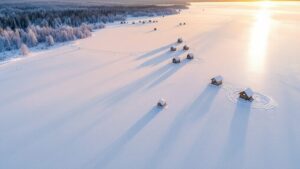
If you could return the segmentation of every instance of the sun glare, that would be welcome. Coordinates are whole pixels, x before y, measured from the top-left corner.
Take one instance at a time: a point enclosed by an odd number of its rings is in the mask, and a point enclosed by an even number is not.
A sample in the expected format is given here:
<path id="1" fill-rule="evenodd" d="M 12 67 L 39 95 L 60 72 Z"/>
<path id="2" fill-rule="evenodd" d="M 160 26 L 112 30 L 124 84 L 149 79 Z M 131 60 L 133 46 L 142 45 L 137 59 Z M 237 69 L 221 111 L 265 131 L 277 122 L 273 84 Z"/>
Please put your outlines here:
<path id="1" fill-rule="evenodd" d="M 275 4 L 270 1 L 263 1 L 261 2 L 260 2 L 262 7 L 271 7 Z"/>
<path id="2" fill-rule="evenodd" d="M 267 54 L 267 50 L 269 34 L 271 18 L 271 12 L 269 8 L 271 4 L 271 2 L 270 1 L 266 1 L 261 4 L 260 8 L 257 12 L 256 16 L 255 17 L 255 21 L 253 27 L 251 31 L 251 34 L 249 46 L 249 67 L 251 71 L 258 72 L 262 72 L 264 68 L 264 64 L 265 58 Z"/>

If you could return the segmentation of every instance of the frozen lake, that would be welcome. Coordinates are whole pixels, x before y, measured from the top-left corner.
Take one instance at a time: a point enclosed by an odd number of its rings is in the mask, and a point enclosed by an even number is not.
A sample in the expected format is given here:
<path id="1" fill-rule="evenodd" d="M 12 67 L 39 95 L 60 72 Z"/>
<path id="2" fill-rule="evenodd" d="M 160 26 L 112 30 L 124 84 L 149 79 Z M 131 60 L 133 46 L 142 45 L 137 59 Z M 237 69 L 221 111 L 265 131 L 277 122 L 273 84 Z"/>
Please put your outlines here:
<path id="1" fill-rule="evenodd" d="M 121 168 L 136 169 L 180 169 L 184 168 L 223 169 L 300 169 L 300 46 L 300 2 L 286 2 L 284 3 L 192 3 L 189 10 L 184 10 L 178 15 L 155 18 L 159 23 L 113 25 L 94 33 L 92 37 L 50 50 L 32 53 L 27 58 L 0 65 L 0 169 L 84 169 L 99 168 L 117 169 Z M 237 99 L 239 91 L 250 86 L 254 92 L 254 101 L 250 103 Z M 217 75 L 221 75 L 225 78 L 221 87 L 208 86 L 210 79 Z M 165 98 L 169 106 L 165 109 L 160 109 L 155 106 L 159 98 Z M 170 63 L 173 56 L 181 56 L 182 62 L 177 65 Z M 185 60 L 188 52 L 194 53 L 195 60 Z M 189 45 L 191 51 L 181 51 L 183 44 Z M 184 43 L 179 45 L 175 43 L 178 37 L 183 37 Z M 168 50 L 174 44 L 178 49 L 175 53 Z M 186 25 L 178 26 L 185 21 Z"/>

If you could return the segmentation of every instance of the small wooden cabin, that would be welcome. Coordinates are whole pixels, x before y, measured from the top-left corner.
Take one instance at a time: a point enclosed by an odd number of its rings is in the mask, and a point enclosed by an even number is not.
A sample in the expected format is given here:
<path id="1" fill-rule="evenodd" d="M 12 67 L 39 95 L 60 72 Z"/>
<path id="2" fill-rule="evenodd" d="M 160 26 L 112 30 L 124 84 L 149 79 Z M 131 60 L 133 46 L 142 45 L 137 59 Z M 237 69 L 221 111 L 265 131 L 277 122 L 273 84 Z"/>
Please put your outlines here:
<path id="1" fill-rule="evenodd" d="M 248 88 L 238 94 L 241 96 L 238 96 L 242 99 L 249 101 L 253 101 L 254 100 L 253 97 L 253 93 L 252 89 Z"/>
<path id="2" fill-rule="evenodd" d="M 192 53 L 188 53 L 187 55 L 187 59 L 194 59 L 194 54 Z"/>
<path id="3" fill-rule="evenodd" d="M 170 51 L 176 51 L 178 49 L 174 46 L 171 46 L 170 49 Z"/>
<path id="4" fill-rule="evenodd" d="M 211 79 L 211 84 L 218 86 L 222 85 L 223 77 L 221 76 L 217 76 Z"/>
<path id="5" fill-rule="evenodd" d="M 163 108 L 167 106 L 167 104 L 165 100 L 164 99 L 160 99 L 157 104 L 157 106 Z"/>
<path id="6" fill-rule="evenodd" d="M 184 45 L 183 48 L 183 50 L 189 50 L 189 47 L 186 45 Z"/>
<path id="7" fill-rule="evenodd" d="M 173 63 L 177 64 L 181 62 L 179 57 L 177 56 L 175 56 L 172 60 Z"/>
<path id="8" fill-rule="evenodd" d="M 183 39 L 182 38 L 178 38 L 177 43 L 182 43 L 183 41 Z"/>

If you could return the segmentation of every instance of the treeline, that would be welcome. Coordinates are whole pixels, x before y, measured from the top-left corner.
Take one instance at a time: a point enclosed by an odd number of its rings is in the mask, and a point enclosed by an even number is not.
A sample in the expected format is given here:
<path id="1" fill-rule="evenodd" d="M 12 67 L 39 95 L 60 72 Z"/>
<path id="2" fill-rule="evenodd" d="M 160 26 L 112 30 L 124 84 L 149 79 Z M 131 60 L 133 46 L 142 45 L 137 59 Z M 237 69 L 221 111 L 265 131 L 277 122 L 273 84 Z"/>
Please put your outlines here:
<path id="1" fill-rule="evenodd" d="M 108 23 L 116 21 L 120 21 L 125 20 L 127 16 L 145 16 L 166 15 L 175 14 L 180 6 L 143 6 L 139 7 L 109 6 L 88 6 L 84 7 L 62 6 L 24 6 L 20 5 L 16 6 L 0 6 L 0 28 L 9 28 L 13 30 L 17 28 L 24 29 L 31 25 L 37 25 L 42 27 L 47 26 L 54 28 L 57 28 L 63 25 L 69 25 L 67 26 L 77 27 L 84 23 L 88 24 L 101 23 Z"/>
<path id="2" fill-rule="evenodd" d="M 24 49 L 28 50 L 28 48 L 36 46 L 41 43 L 45 43 L 46 45 L 50 46 L 57 42 L 63 42 L 72 40 L 85 38 L 91 36 L 92 30 L 97 29 L 104 28 L 106 23 L 111 23 L 117 21 L 124 21 L 129 16 L 137 17 L 138 16 L 148 16 L 169 15 L 178 13 L 178 9 L 185 8 L 182 6 L 145 6 L 141 7 L 107 6 L 56 6 L 57 5 L 49 6 L 45 6 L 41 5 L 37 6 L 20 5 L 12 6 L 7 5 L 1 6 L 0 4 L 0 52 L 18 49 Z"/>
<path id="3" fill-rule="evenodd" d="M 90 36 L 93 29 L 105 28 L 103 24 L 96 24 L 92 25 L 82 24 L 81 26 L 77 27 L 66 26 L 62 26 L 58 28 L 54 28 L 47 26 L 42 27 L 38 26 L 30 26 L 24 30 L 18 28 L 14 30 L 9 28 L 5 29 L 0 28 L 0 52 L 13 50 L 21 48 L 22 44 L 29 48 L 36 46 L 41 43 L 45 43 L 47 46 L 51 46 L 58 42 L 64 42 L 79 39 L 85 38 Z"/>

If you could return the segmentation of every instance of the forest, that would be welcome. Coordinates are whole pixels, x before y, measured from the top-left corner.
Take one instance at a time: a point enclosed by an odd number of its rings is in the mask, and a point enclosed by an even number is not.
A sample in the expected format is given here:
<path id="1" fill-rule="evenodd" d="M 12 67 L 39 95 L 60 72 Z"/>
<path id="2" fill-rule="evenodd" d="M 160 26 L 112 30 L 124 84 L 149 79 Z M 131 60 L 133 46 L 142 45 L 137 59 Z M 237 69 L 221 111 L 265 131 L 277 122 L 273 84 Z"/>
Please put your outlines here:
<path id="1" fill-rule="evenodd" d="M 127 17 L 157 16 L 177 14 L 180 9 L 184 9 L 185 5 L 157 6 L 152 5 L 150 6 L 88 6 L 72 4 L 73 5 L 44 5 L 40 4 L 30 5 L 19 4 L 13 5 L 0 4 L 0 52 L 22 49 L 21 53 L 25 55 L 28 48 L 34 47 L 42 43 L 48 46 L 51 46 L 59 42 L 63 42 L 85 38 L 91 36 L 91 32 L 96 29 L 104 28 L 106 23 L 112 23 L 118 21 L 125 21 Z M 27 49 L 24 52 L 23 49 Z"/>

